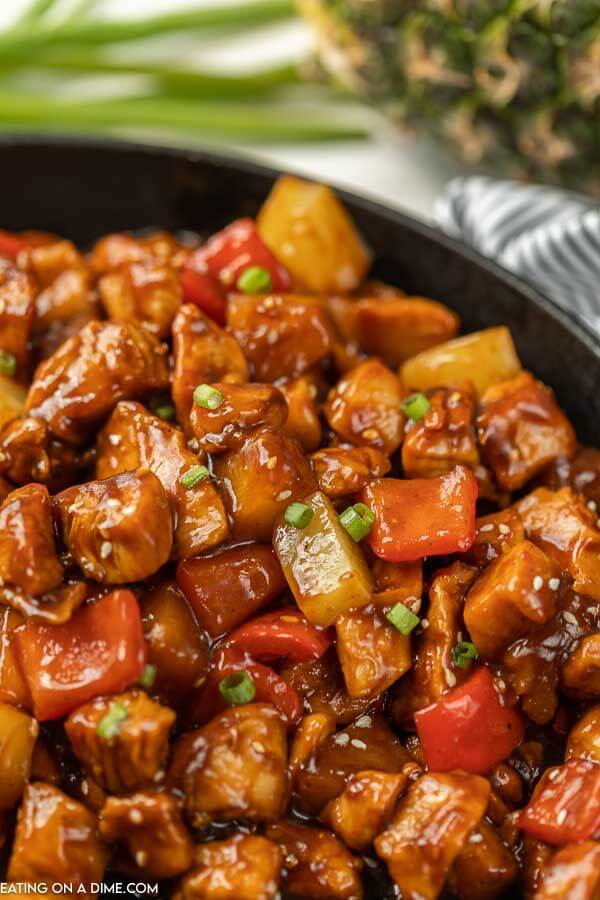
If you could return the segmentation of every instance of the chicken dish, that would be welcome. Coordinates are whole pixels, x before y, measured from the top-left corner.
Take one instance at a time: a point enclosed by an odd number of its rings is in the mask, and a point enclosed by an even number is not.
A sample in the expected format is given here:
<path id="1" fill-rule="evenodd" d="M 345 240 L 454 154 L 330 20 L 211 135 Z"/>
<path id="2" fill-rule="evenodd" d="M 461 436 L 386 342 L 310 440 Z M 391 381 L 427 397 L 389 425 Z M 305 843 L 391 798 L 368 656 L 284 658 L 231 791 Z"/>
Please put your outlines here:
<path id="1" fill-rule="evenodd" d="M 47 232 L 0 232 L 0 838 L 4 891 L 96 893 L 107 877 L 158 885 L 159 896 L 188 900 L 384 900 L 528 898 L 532 900 L 599 900 L 600 890 L 600 451 L 581 444 L 550 389 L 524 368 L 505 324 L 464 335 L 451 308 L 370 278 L 372 255 L 335 193 L 323 186 L 286 175 L 278 180 L 255 218 L 238 219 L 211 236 L 159 231 L 108 234 L 87 248 Z"/>

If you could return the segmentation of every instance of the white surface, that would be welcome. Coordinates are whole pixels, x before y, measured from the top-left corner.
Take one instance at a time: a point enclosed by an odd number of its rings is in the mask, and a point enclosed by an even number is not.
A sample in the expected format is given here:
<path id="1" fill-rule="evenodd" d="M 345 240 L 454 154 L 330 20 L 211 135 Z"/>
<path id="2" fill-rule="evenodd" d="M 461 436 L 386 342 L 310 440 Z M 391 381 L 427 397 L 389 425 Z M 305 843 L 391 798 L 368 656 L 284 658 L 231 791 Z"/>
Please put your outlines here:
<path id="1" fill-rule="evenodd" d="M 374 113 L 357 108 L 355 114 L 361 119 L 366 116 L 373 124 L 373 138 L 367 141 L 293 145 L 229 145 L 228 149 L 242 152 L 264 161 L 342 185 L 356 192 L 370 195 L 424 218 L 431 217 L 435 199 L 448 179 L 465 171 L 426 142 L 409 135 L 398 135 Z M 310 33 L 303 25 L 283 25 L 254 33 L 241 39 L 204 40 L 196 36 L 156 47 L 155 41 L 150 49 L 161 55 L 190 64 L 219 67 L 240 68 L 288 59 L 292 54 L 300 58 L 310 49 Z M 117 17 L 135 16 L 148 12 L 218 2 L 218 0 L 98 0 L 96 14 Z M 14 0 L 10 4 L 0 3 L 0 25 L 8 22 L 25 5 L 25 0 Z M 62 0 L 56 9 L 60 12 L 78 4 L 78 0 Z M 190 146 L 202 146 L 203 140 L 187 136 L 182 142 Z"/>

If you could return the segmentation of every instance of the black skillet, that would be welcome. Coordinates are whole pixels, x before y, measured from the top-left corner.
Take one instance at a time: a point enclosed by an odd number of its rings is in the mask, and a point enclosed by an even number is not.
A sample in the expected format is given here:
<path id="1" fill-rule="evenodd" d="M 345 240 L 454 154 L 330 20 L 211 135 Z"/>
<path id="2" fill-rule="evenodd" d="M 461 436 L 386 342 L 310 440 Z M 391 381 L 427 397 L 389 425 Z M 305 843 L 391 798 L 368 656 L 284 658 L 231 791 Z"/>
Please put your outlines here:
<path id="1" fill-rule="evenodd" d="M 31 228 L 54 231 L 84 246 L 107 232 L 159 226 L 168 230 L 187 229 L 209 234 L 237 217 L 256 214 L 279 172 L 237 159 L 208 152 L 190 151 L 87 138 L 22 136 L 0 139 L 0 227 L 17 230 Z M 450 305 L 460 316 L 464 332 L 501 324 L 509 325 L 524 365 L 553 387 L 562 408 L 568 413 L 582 441 L 600 444 L 600 343 L 593 333 L 557 308 L 552 302 L 494 264 L 411 217 L 341 190 L 341 196 L 375 254 L 375 275 L 412 293 L 431 297 Z M 392 895 L 378 871 L 368 875 L 367 900 L 379 900 Z"/>

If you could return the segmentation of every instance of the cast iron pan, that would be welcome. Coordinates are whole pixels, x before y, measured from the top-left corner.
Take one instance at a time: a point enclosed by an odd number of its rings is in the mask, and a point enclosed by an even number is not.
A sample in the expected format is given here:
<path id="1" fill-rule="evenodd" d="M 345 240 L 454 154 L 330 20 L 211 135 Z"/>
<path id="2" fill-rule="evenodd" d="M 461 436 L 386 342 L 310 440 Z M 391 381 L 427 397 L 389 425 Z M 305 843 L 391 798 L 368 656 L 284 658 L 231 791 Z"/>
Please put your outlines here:
<path id="1" fill-rule="evenodd" d="M 226 156 L 84 138 L 21 137 L 0 139 L 0 227 L 18 230 L 32 228 L 54 231 L 85 246 L 107 232 L 156 226 L 210 233 L 237 217 L 255 215 L 279 172 Z M 421 294 L 444 302 L 459 313 L 464 332 L 501 324 L 509 325 L 524 365 L 554 388 L 560 405 L 566 410 L 583 442 L 600 443 L 600 344 L 593 333 L 558 309 L 553 303 L 495 265 L 415 219 L 340 190 L 343 199 L 375 254 L 375 275 L 414 294 Z M 380 900 L 392 894 L 374 870 L 369 878 L 368 900 Z"/>

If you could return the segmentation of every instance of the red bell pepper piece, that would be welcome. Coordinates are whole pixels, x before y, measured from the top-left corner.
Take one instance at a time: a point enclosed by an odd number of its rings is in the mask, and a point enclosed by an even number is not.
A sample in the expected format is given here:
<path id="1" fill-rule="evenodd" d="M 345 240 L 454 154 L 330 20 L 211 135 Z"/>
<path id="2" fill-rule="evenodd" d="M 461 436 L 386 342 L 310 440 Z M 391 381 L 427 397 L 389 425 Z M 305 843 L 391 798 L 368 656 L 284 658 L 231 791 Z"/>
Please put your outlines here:
<path id="1" fill-rule="evenodd" d="M 273 601 L 288 586 L 272 545 L 250 544 L 218 551 L 212 554 L 187 559 L 180 562 L 177 568 L 177 583 L 185 595 L 200 625 L 214 638 L 227 633 L 250 617 L 261 607 Z"/>
<path id="2" fill-rule="evenodd" d="M 374 481 L 362 490 L 360 498 L 376 515 L 368 540 L 376 556 L 391 562 L 411 561 L 430 556 L 451 554 L 468 550 L 474 542 L 476 527 L 477 480 L 469 469 L 458 465 L 450 474 L 430 479 L 404 479 L 387 478 Z"/>
<path id="3" fill-rule="evenodd" d="M 82 704 L 104 694 L 111 695 L 127 688 L 141 677 L 147 659 L 139 608 L 134 594 L 128 590 L 115 590 L 93 603 L 79 609 L 67 623 L 59 625 L 40 624 L 31 620 L 14 631 L 16 648 L 21 668 L 32 696 L 34 713 L 39 722 L 61 718 Z"/>
<path id="4" fill-rule="evenodd" d="M 463 683 L 442 696 L 440 700 L 417 712 L 414 717 L 418 734 L 429 771 L 442 772 L 460 769 L 476 774 L 486 773 L 496 764 L 506 758 L 524 738 L 524 722 L 519 712 L 512 707 L 503 706 L 491 673 L 487 667 L 480 667 Z"/>
<path id="5" fill-rule="evenodd" d="M 222 651 L 226 659 L 232 650 L 247 654 L 253 659 L 272 660 L 283 657 L 293 663 L 297 663 L 319 658 L 331 647 L 331 638 L 328 632 L 318 629 L 309 623 L 301 613 L 293 609 L 283 609 L 266 614 L 243 625 L 236 630 L 227 638 Z"/>
<path id="6" fill-rule="evenodd" d="M 540 841 L 556 846 L 560 846 L 581 841 L 600 838 L 600 764 L 584 759 L 572 759 L 560 766 L 546 770 L 537 785 L 532 798 L 519 817 L 519 825 L 528 834 Z"/>
<path id="7" fill-rule="evenodd" d="M 288 272 L 277 260 L 258 235 L 255 222 L 250 217 L 236 221 L 210 238 L 207 243 L 194 252 L 186 263 L 181 278 L 185 301 L 195 303 L 208 315 L 221 324 L 225 324 L 226 292 L 235 290 L 238 279 L 246 269 L 257 266 L 267 270 L 270 274 L 273 292 L 285 292 L 291 288 L 291 279 Z"/>

